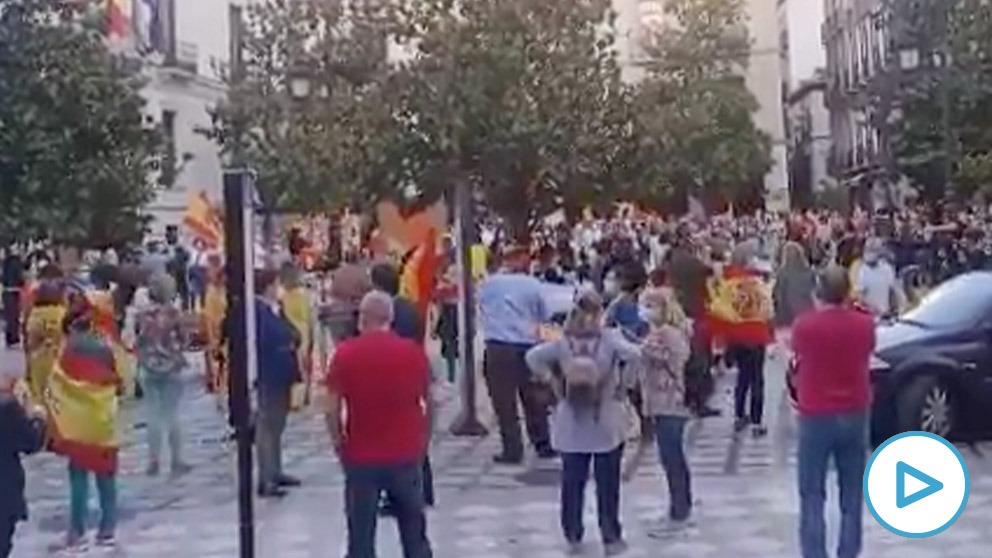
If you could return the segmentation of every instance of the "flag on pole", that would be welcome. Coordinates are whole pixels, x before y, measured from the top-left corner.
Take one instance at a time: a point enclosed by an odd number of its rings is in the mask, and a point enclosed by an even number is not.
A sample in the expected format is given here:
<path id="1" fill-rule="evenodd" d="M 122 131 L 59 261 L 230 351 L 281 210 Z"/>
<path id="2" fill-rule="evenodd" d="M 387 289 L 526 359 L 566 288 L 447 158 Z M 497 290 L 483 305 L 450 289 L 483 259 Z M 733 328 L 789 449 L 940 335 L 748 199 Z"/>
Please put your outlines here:
<path id="1" fill-rule="evenodd" d="M 437 253 L 436 234 L 432 232 L 424 243 L 413 249 L 404 260 L 400 274 L 401 284 L 400 294 L 415 305 L 419 313 L 420 318 L 425 326 L 437 278 L 437 271 L 440 259 Z"/>
<path id="2" fill-rule="evenodd" d="M 195 237 L 200 239 L 211 249 L 217 249 L 223 245 L 223 223 L 218 212 L 211 203 L 205 192 L 201 191 L 189 199 L 183 223 Z"/>

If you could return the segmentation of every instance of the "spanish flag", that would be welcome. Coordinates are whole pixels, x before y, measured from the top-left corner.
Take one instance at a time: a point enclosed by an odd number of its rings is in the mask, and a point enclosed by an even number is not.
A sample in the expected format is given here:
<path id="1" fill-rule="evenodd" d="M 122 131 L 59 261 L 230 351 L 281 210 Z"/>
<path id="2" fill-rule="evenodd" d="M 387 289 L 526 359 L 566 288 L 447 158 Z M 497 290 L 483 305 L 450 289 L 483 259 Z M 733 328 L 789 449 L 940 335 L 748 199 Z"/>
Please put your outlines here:
<path id="1" fill-rule="evenodd" d="M 437 254 L 436 235 L 433 231 L 424 243 L 413 249 L 404 259 L 400 276 L 400 295 L 413 303 L 416 307 L 426 331 L 426 322 L 437 279 L 437 272 L 440 259 Z"/>
<path id="2" fill-rule="evenodd" d="M 205 193 L 201 191 L 189 199 L 183 223 L 192 233 L 196 237 L 202 240 L 211 249 L 220 248 L 223 244 L 223 221 Z"/>
<path id="3" fill-rule="evenodd" d="M 92 289 L 86 293 L 86 297 L 93 310 L 94 330 L 101 335 L 112 351 L 115 361 L 115 368 L 125 392 L 129 395 L 133 395 L 134 381 L 134 371 L 131 365 L 130 351 L 125 345 L 117 324 L 115 305 L 112 293 L 108 291 Z"/>
<path id="4" fill-rule="evenodd" d="M 66 456 L 74 467 L 101 474 L 116 473 L 118 462 L 117 416 L 118 410 L 117 390 L 121 382 L 114 365 L 114 356 L 109 346 L 97 334 L 79 334 L 70 336 L 52 372 L 46 394 L 46 407 L 50 417 L 52 448 L 56 453 Z"/>
<path id="5" fill-rule="evenodd" d="M 731 266 L 724 270 L 723 277 L 711 285 L 708 316 L 714 335 L 728 344 L 767 345 L 773 341 L 772 317 L 774 312 L 770 289 L 759 274 Z"/>

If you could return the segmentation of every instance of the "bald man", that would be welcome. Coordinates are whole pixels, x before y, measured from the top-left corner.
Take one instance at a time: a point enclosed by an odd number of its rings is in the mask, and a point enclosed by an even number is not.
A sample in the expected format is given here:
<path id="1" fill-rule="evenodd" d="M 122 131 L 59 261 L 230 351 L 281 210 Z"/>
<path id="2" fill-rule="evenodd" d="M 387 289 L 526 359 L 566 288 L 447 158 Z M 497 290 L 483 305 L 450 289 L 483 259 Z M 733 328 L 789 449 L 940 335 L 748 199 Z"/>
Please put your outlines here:
<path id="1" fill-rule="evenodd" d="M 359 336 L 343 342 L 336 351 L 331 363 L 327 379 L 329 406 L 326 419 L 331 438 L 345 471 L 346 481 L 345 492 L 349 558 L 375 558 L 375 533 L 380 494 L 385 493 L 390 502 L 400 530 L 404 556 L 408 558 L 432 558 L 426 527 L 423 465 L 429 444 L 431 368 L 423 347 L 396 334 L 391 327 L 394 316 L 393 298 L 379 290 L 365 295 L 359 306 Z M 341 413 L 347 408 L 347 420 Z"/>

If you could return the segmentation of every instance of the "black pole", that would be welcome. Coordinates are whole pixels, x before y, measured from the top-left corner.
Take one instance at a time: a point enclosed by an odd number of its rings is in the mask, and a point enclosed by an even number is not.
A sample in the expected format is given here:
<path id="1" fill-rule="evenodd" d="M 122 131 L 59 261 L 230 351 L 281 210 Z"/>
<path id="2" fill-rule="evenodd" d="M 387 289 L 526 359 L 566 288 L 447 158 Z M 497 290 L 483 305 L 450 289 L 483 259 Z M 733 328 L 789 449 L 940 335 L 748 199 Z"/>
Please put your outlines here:
<path id="1" fill-rule="evenodd" d="M 951 69 L 951 36 L 950 21 L 952 8 L 949 2 L 942 4 L 942 30 L 940 50 L 941 76 L 939 82 L 944 155 L 942 172 L 944 181 L 943 196 L 945 200 L 950 199 L 954 196 L 953 186 L 954 146 L 954 136 L 952 128 L 951 99 L 950 91 L 952 74 Z"/>
<path id="2" fill-rule="evenodd" d="M 476 334 L 474 289 L 472 267 L 472 247 L 475 242 L 474 208 L 470 190 L 465 179 L 461 177 L 455 187 L 456 226 L 458 234 L 458 262 L 461 275 L 460 280 L 459 327 L 459 350 L 461 374 L 461 406 L 460 413 L 451 427 L 451 432 L 458 436 L 486 436 L 488 432 L 484 425 L 479 421 L 476 406 L 476 397 L 475 340 Z"/>
<path id="3" fill-rule="evenodd" d="M 253 181 L 249 172 L 244 170 L 225 171 L 223 182 L 225 217 L 224 221 L 227 301 L 227 315 L 229 422 L 234 431 L 237 449 L 237 473 L 240 558 L 254 558 L 253 473 L 251 404 L 249 391 L 253 329 L 253 317 L 248 305 L 255 302 L 251 291 L 253 267 L 252 263 L 253 239 L 245 233 L 250 230 L 253 207 Z"/>

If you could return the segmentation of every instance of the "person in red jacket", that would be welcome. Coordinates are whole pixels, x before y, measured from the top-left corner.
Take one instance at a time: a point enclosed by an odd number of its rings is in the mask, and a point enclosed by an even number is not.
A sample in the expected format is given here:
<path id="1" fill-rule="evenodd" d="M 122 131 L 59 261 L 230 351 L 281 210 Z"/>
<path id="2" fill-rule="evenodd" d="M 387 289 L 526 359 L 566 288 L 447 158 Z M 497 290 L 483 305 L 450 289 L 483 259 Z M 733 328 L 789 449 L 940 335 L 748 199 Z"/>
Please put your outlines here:
<path id="1" fill-rule="evenodd" d="M 772 318 L 772 302 L 762 272 L 753 268 L 752 264 L 756 250 L 753 243 L 745 242 L 734 248 L 730 263 L 724 268 L 721 279 L 721 295 L 726 297 L 732 315 L 718 315 L 709 317 L 714 336 L 724 341 L 726 347 L 725 356 L 739 369 L 735 391 L 735 431 L 739 432 L 751 425 L 753 436 L 762 437 L 768 433 L 763 423 L 764 399 L 764 370 L 766 347 L 774 341 Z"/>

